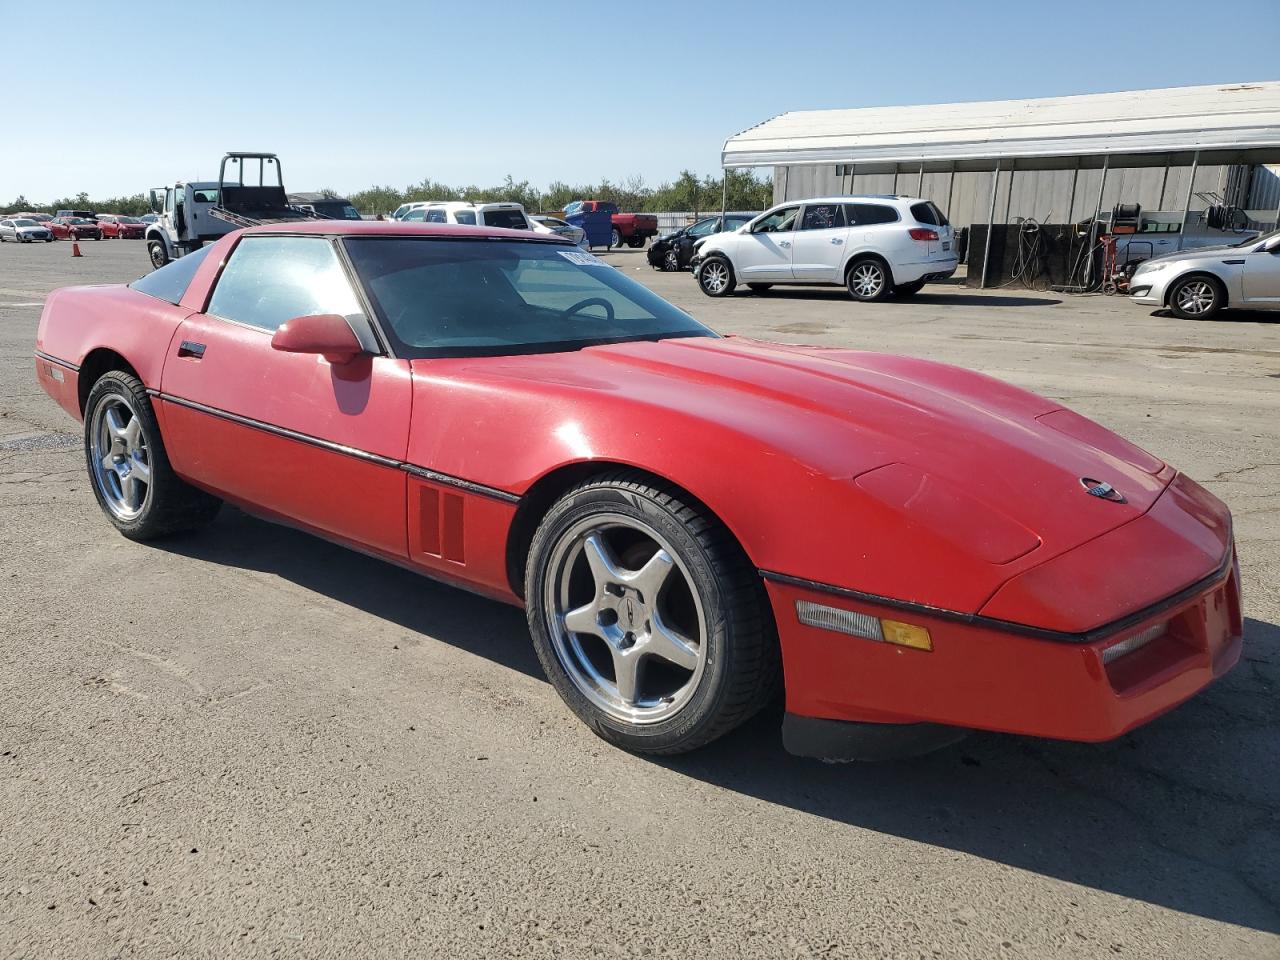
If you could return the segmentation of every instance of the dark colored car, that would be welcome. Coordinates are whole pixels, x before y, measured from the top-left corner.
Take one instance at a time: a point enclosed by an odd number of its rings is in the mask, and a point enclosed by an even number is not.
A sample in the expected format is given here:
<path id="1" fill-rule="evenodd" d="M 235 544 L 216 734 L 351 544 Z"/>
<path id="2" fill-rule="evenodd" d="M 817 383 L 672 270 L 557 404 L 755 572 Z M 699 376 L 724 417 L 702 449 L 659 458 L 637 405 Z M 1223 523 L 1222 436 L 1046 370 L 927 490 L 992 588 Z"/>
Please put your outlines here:
<path id="1" fill-rule="evenodd" d="M 749 222 L 756 215 L 748 213 L 719 215 L 704 218 L 690 225 L 655 239 L 647 252 L 648 261 L 654 268 L 666 271 L 678 271 L 688 269 L 694 253 L 694 247 L 699 239 L 727 230 L 734 230 Z"/>
<path id="2" fill-rule="evenodd" d="M 348 199 L 309 192 L 288 194 L 289 205 L 295 209 L 305 213 L 312 213 L 323 219 L 352 220 L 357 221 L 363 219 L 359 211 Z"/>
<path id="3" fill-rule="evenodd" d="M 101 227 L 97 221 L 77 216 L 59 216 L 50 221 L 47 225 L 55 238 L 62 239 L 90 239 L 101 240 L 103 236 Z"/>

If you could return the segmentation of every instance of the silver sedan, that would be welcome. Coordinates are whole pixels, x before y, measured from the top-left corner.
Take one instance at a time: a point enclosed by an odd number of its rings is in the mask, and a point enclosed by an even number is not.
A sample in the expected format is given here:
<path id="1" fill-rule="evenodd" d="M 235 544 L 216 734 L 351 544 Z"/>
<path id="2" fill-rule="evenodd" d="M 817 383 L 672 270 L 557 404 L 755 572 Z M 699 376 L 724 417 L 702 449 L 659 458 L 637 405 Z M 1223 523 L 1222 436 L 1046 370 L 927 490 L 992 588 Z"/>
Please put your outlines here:
<path id="1" fill-rule="evenodd" d="M 45 226 L 32 219 L 23 218 L 0 219 L 0 242 L 11 240 L 19 242 L 29 242 L 39 240 L 52 242 L 54 238 L 52 232 Z"/>
<path id="2" fill-rule="evenodd" d="M 541 215 L 529 215 L 530 228 L 535 232 L 559 235 L 578 245 L 583 245 L 585 240 L 585 230 L 557 218 Z"/>
<path id="3" fill-rule="evenodd" d="M 1226 307 L 1260 310 L 1280 310 L 1280 229 L 1236 244 L 1187 250 L 1153 258 L 1140 264 L 1130 280 L 1129 297 L 1132 302 L 1148 306 L 1165 307 L 1183 319 L 1209 319 Z"/>

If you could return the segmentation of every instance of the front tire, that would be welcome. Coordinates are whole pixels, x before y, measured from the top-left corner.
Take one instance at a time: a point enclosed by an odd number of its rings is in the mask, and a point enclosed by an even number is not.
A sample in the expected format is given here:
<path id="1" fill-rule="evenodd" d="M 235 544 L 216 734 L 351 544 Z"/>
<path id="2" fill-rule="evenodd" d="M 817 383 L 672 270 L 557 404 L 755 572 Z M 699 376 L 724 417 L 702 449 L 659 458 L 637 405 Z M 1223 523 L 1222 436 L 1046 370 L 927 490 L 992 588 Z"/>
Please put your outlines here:
<path id="1" fill-rule="evenodd" d="M 91 486 L 106 517 L 120 533 L 133 540 L 143 541 L 204 526 L 214 518 L 222 501 L 184 482 L 172 470 L 145 386 L 135 377 L 121 371 L 110 371 L 94 383 L 85 406 L 84 448 Z"/>
<path id="2" fill-rule="evenodd" d="M 170 258 L 163 242 L 157 239 L 148 240 L 148 253 L 153 269 L 158 269 L 164 266 L 170 262 Z"/>
<path id="3" fill-rule="evenodd" d="M 871 258 L 865 258 L 851 263 L 846 276 L 846 286 L 853 299 L 862 302 L 872 302 L 882 300 L 893 286 L 887 268 L 881 261 Z"/>
<path id="4" fill-rule="evenodd" d="M 711 297 L 724 297 L 732 294 L 736 286 L 736 282 L 731 263 L 723 256 L 714 255 L 706 258 L 698 268 L 696 277 L 699 287 L 704 294 Z"/>
<path id="5" fill-rule="evenodd" d="M 532 540 L 524 584 L 528 621 L 538 656 L 550 681 L 574 713 L 604 739 L 629 751 L 657 754 L 677 754 L 705 745 L 744 721 L 768 701 L 777 679 L 777 647 L 756 572 L 730 534 L 705 508 L 654 485 L 646 476 L 621 470 L 586 481 L 565 494 L 544 517 Z"/>
<path id="6" fill-rule="evenodd" d="M 666 272 L 677 272 L 681 269 L 679 253 L 678 249 L 673 246 L 664 252 L 662 260 L 662 270 Z"/>
<path id="7" fill-rule="evenodd" d="M 1225 296 L 1222 286 L 1215 279 L 1205 275 L 1194 275 L 1177 281 L 1170 290 L 1168 301 L 1169 309 L 1179 318 L 1191 320 L 1208 320 L 1215 316 L 1225 305 Z"/>

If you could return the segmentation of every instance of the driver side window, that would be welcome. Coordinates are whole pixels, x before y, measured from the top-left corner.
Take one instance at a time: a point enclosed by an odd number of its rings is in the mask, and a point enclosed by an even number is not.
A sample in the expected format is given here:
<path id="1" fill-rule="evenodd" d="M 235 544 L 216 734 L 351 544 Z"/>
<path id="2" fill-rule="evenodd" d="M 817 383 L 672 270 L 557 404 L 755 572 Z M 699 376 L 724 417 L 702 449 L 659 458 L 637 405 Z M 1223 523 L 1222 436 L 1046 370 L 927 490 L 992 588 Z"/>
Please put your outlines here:
<path id="1" fill-rule="evenodd" d="M 321 237 L 291 237 L 249 236 L 239 242 L 217 282 L 206 313 L 215 316 L 273 332 L 286 321 L 295 317 L 316 314 L 359 315 L 363 311 L 330 241 Z"/>
<path id="2" fill-rule="evenodd" d="M 797 215 L 800 208 L 796 205 L 782 208 L 762 218 L 752 229 L 752 233 L 769 233 L 791 231 L 794 226 Z"/>

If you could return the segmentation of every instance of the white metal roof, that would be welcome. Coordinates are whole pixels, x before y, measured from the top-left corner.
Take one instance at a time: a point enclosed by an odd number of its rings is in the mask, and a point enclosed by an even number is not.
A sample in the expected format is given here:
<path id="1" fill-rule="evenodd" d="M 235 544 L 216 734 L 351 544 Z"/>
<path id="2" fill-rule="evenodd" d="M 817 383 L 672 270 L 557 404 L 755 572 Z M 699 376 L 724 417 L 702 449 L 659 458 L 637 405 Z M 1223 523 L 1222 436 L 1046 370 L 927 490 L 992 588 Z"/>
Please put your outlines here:
<path id="1" fill-rule="evenodd" d="M 1035 99 L 787 112 L 727 139 L 721 158 L 725 167 L 820 163 L 902 162 L 1050 157 L 1220 149 L 1224 150 L 1269 149 L 1280 151 L 1280 80 Z"/>

